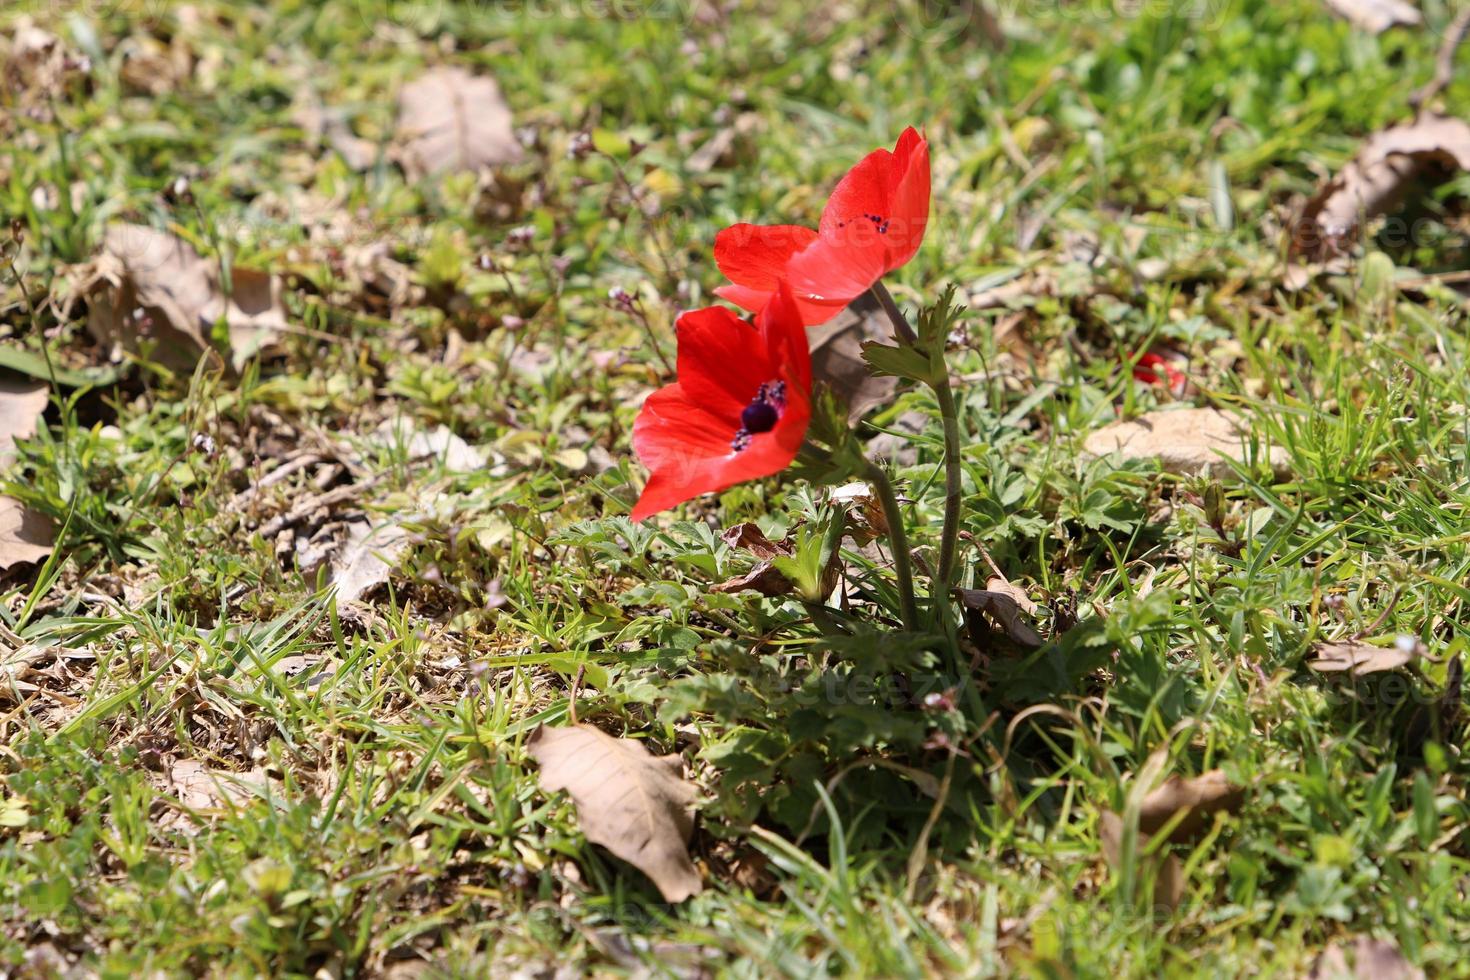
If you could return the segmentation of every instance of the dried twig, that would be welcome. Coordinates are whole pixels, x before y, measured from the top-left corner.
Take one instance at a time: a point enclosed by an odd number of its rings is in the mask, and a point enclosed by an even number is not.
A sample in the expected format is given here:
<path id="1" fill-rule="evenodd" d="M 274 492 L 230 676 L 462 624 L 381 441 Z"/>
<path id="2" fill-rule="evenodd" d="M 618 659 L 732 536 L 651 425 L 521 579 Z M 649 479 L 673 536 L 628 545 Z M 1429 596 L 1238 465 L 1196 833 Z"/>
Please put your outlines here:
<path id="1" fill-rule="evenodd" d="M 1412 94 L 1409 99 L 1410 105 L 1417 113 L 1422 106 L 1441 93 L 1453 79 L 1455 54 L 1470 32 L 1470 5 L 1466 5 L 1456 17 L 1447 31 L 1436 58 L 1434 74 L 1428 82 Z"/>

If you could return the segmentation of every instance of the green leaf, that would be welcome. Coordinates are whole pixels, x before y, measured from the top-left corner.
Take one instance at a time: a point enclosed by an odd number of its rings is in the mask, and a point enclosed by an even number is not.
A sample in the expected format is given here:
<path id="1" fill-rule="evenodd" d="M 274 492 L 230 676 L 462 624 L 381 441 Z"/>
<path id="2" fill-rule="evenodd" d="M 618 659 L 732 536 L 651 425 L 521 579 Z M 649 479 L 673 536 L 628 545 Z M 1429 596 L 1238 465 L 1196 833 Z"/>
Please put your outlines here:
<path id="1" fill-rule="evenodd" d="M 620 158 L 628 155 L 631 150 L 631 146 L 627 138 L 619 134 L 606 129 L 599 128 L 592 131 L 592 142 L 597 151 L 612 157 Z"/>
<path id="2" fill-rule="evenodd" d="M 8 369 L 42 381 L 50 381 L 52 376 L 43 357 L 32 352 L 11 346 L 0 346 L 0 368 Z M 58 368 L 55 373 L 57 383 L 69 387 L 105 386 L 115 383 L 122 373 L 119 367 L 110 365 L 74 370 Z"/>
<path id="3" fill-rule="evenodd" d="M 935 379 L 932 369 L 932 358 L 925 352 L 915 347 L 886 345 L 872 340 L 862 344 L 862 356 L 876 374 L 892 376 L 927 384 L 933 383 Z"/>

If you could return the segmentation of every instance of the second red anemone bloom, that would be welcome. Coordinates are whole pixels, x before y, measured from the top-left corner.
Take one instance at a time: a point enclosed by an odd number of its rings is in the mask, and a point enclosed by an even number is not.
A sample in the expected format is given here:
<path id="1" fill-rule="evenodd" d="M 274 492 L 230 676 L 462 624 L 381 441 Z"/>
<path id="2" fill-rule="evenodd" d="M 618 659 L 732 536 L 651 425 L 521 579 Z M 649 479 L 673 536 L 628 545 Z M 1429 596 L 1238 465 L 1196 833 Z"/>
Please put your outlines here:
<path id="1" fill-rule="evenodd" d="M 1169 357 L 1150 351 L 1141 355 L 1135 363 L 1133 374 L 1134 378 L 1148 384 L 1165 385 L 1176 397 L 1183 395 L 1188 385 L 1188 378 L 1186 374 L 1174 366 L 1174 362 Z"/>
<path id="2" fill-rule="evenodd" d="M 714 247 L 715 262 L 733 284 L 716 290 L 716 294 L 752 312 L 763 308 L 782 280 L 788 280 L 799 314 L 806 325 L 825 323 L 887 273 L 907 263 L 918 250 L 926 230 L 930 200 L 930 161 L 927 141 L 911 126 L 902 133 L 893 151 L 881 148 L 867 155 L 841 179 L 826 204 L 817 230 L 791 225 L 736 224 L 719 232 Z"/>
<path id="3" fill-rule="evenodd" d="M 650 477 L 631 515 L 635 522 L 697 496 L 781 471 L 793 461 L 804 439 L 810 416 L 811 365 L 807 339 L 802 320 L 788 291 L 779 283 L 752 325 L 721 306 L 687 312 L 677 320 L 677 381 L 649 395 L 635 423 L 632 440 L 637 455 L 650 471 Z"/>

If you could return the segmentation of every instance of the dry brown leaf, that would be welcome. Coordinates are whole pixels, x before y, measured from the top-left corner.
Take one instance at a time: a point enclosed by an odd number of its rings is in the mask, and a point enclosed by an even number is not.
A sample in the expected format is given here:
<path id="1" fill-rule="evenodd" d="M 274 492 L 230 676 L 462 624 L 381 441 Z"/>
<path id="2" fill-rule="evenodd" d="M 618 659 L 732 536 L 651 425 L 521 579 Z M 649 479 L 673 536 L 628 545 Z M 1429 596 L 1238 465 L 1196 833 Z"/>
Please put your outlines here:
<path id="1" fill-rule="evenodd" d="M 711 591 L 719 593 L 736 593 L 748 590 L 756 591 L 768 597 L 788 595 L 793 592 L 794 586 L 785 576 L 773 567 L 772 559 L 790 554 L 790 546 L 785 542 L 771 542 L 754 523 L 745 522 L 729 528 L 722 534 L 722 538 L 729 546 L 749 551 L 761 561 L 744 574 L 712 586 Z"/>
<path id="2" fill-rule="evenodd" d="M 1402 0 L 1325 0 L 1326 5 L 1339 15 L 1361 29 L 1376 35 L 1396 26 L 1419 26 L 1424 21 L 1418 8 Z"/>
<path id="3" fill-rule="evenodd" d="M 1245 439 L 1249 429 L 1238 416 L 1212 408 L 1186 408 L 1145 413 L 1132 420 L 1112 423 L 1090 434 L 1083 443 L 1084 451 L 1094 456 L 1107 456 L 1119 451 L 1125 460 L 1156 460 L 1166 472 L 1188 475 L 1203 474 L 1219 479 L 1235 473 L 1228 460 L 1245 461 Z M 1282 447 L 1273 447 L 1268 455 L 1271 467 L 1279 476 L 1287 471 L 1287 454 Z"/>
<path id="4" fill-rule="evenodd" d="M 888 341 L 894 330 L 878 302 L 869 294 L 863 294 L 829 322 L 808 330 L 814 382 L 824 382 L 847 403 L 849 420 L 855 422 L 870 410 L 891 400 L 900 382 L 896 377 L 875 377 L 860 351 L 865 341 Z"/>
<path id="5" fill-rule="evenodd" d="M 193 810 L 208 810 L 222 808 L 227 803 L 241 807 L 257 797 L 251 787 L 264 787 L 269 779 L 264 770 L 257 768 L 245 773 L 211 769 L 194 760 L 184 759 L 174 762 L 168 771 L 168 777 L 180 803 Z"/>
<path id="6" fill-rule="evenodd" d="M 257 270 L 237 266 L 231 269 L 231 291 L 228 301 L 221 291 L 216 291 L 202 313 L 205 320 L 211 324 L 223 315 L 228 323 L 232 365 L 236 371 L 241 370 L 249 359 L 268 347 L 287 326 L 279 278 Z"/>
<path id="7" fill-rule="evenodd" d="M 378 586 L 387 582 L 390 574 L 407 553 L 411 544 L 408 532 L 400 525 L 391 521 L 374 525 L 367 521 L 354 521 L 349 525 L 347 540 L 331 563 L 331 580 L 336 588 L 335 594 L 338 602 L 344 604 L 356 601 Z"/>
<path id="8" fill-rule="evenodd" d="M 209 347 L 208 336 L 221 316 L 229 328 L 233 364 L 236 370 L 287 326 L 277 277 L 241 267 L 231 269 L 232 295 L 225 297 L 218 263 L 200 256 L 191 245 L 174 235 L 143 225 L 117 224 L 108 228 L 102 253 L 87 269 L 75 292 L 88 298 L 88 329 L 99 342 L 111 348 L 115 360 L 125 351 L 138 352 L 146 341 L 155 341 L 151 356 L 162 363 L 181 368 L 190 368 Z"/>
<path id="9" fill-rule="evenodd" d="M 1144 853 L 1150 841 L 1149 835 L 1140 833 L 1134 852 L 1139 862 L 1140 875 L 1153 878 L 1153 900 L 1155 904 L 1170 909 L 1177 908 L 1183 897 L 1185 884 L 1182 865 L 1177 856 L 1165 850 L 1146 857 Z M 1098 830 L 1100 842 L 1105 859 L 1111 868 L 1118 869 L 1122 864 L 1124 821 L 1119 815 L 1111 811 L 1104 811 L 1100 814 Z"/>
<path id="10" fill-rule="evenodd" d="M 1350 943 L 1332 942 L 1315 959 L 1307 980 L 1423 980 L 1425 973 L 1406 960 L 1394 943 L 1365 936 L 1356 936 Z"/>
<path id="11" fill-rule="evenodd" d="M 1164 848 L 1149 856 L 1144 854 L 1156 834 L 1182 812 L 1182 816 L 1169 832 L 1166 843 L 1178 843 L 1194 839 L 1216 812 L 1236 812 L 1244 800 L 1244 789 L 1231 783 L 1222 770 L 1212 770 L 1192 779 L 1173 776 L 1145 795 L 1139 804 L 1137 838 L 1133 852 L 1139 858 L 1141 873 L 1153 877 L 1155 902 L 1170 908 L 1176 907 L 1184 894 L 1183 868 L 1177 857 Z M 1115 869 L 1121 867 L 1126 824 L 1122 816 L 1112 811 L 1102 811 L 1099 822 L 1099 838 L 1106 861 Z"/>
<path id="12" fill-rule="evenodd" d="M 495 80 L 487 76 L 477 76 L 457 67 L 434 68 L 403 88 L 399 96 L 398 135 L 404 142 L 400 161 L 411 180 L 442 172 L 473 171 L 518 161 L 523 153 L 513 130 L 512 115 Z"/>
<path id="13" fill-rule="evenodd" d="M 1139 830 L 1152 836 L 1181 811 L 1186 811 L 1185 815 L 1170 833 L 1169 842 L 1185 841 L 1196 835 L 1215 812 L 1233 812 L 1239 809 L 1245 798 L 1244 788 L 1231 783 L 1222 770 L 1216 769 L 1192 778 L 1172 776 L 1145 796 L 1140 804 Z"/>
<path id="14" fill-rule="evenodd" d="M 540 766 L 539 781 L 544 791 L 566 790 L 571 796 L 587 839 L 638 868 L 651 879 L 668 902 L 680 902 L 702 891 L 700 876 L 686 849 L 693 832 L 692 808 L 698 795 L 695 786 L 683 778 L 683 763 L 678 755 L 654 757 L 640 741 L 614 738 L 587 724 L 561 728 L 538 727 L 527 742 L 528 751 Z"/>
<path id="15" fill-rule="evenodd" d="M 879 537 L 886 538 L 891 532 L 881 502 L 867 482 L 858 481 L 829 489 L 827 499 L 846 508 L 846 531 L 860 547 Z"/>
<path id="16" fill-rule="evenodd" d="M 785 575 L 775 569 L 771 561 L 765 560 L 760 562 L 744 574 L 711 586 L 711 592 L 731 594 L 749 590 L 758 592 L 768 597 L 777 597 L 791 594 L 794 590 L 794 585 Z"/>
<path id="17" fill-rule="evenodd" d="M 1445 176 L 1457 170 L 1470 170 L 1470 125 L 1458 118 L 1428 113 L 1412 121 L 1385 129 L 1368 138 L 1352 161 L 1341 172 L 1325 184 L 1307 204 L 1293 231 L 1293 253 L 1324 260 L 1342 252 L 1355 239 L 1361 223 L 1392 210 L 1415 181 L 1436 175 Z"/>
<path id="18" fill-rule="evenodd" d="M 413 282 L 413 269 L 393 257 L 392 244 L 384 240 L 377 240 L 361 245 L 347 245 L 344 250 L 344 267 L 350 278 L 350 288 L 356 293 L 371 291 L 387 298 L 391 309 L 399 309 L 405 306 L 418 305 L 422 300 L 425 288 Z"/>
<path id="19" fill-rule="evenodd" d="M 337 152 L 349 169 L 360 173 L 370 170 L 378 160 L 379 146 L 372 141 L 358 136 L 352 131 L 345 121 L 334 119 L 329 122 L 326 132 L 326 139 L 331 148 Z"/>
<path id="20" fill-rule="evenodd" d="M 0 572 L 18 564 L 40 562 L 52 553 L 55 529 L 48 518 L 10 497 L 0 496 Z"/>
<path id="21" fill-rule="evenodd" d="M 780 556 L 790 554 L 790 547 L 784 543 L 771 542 L 755 523 L 745 522 L 727 529 L 721 536 L 723 541 L 732 548 L 740 548 L 749 551 L 759 559 L 767 560 Z"/>
<path id="22" fill-rule="evenodd" d="M 1419 654 L 1419 644 L 1415 642 L 1396 644 L 1391 647 L 1379 647 L 1356 639 L 1318 643 L 1314 649 L 1317 656 L 1306 663 L 1309 668 L 1323 673 L 1350 672 L 1355 676 L 1359 676 L 1395 670 L 1413 661 Z"/>
<path id="23" fill-rule="evenodd" d="M 370 169 L 377 160 L 378 146 L 373 142 L 355 135 L 342 110 L 324 106 L 318 97 L 309 94 L 302 97 L 293 110 L 292 119 L 303 131 L 310 142 L 319 145 L 325 143 L 338 153 L 351 170 L 361 172 Z"/>
<path id="24" fill-rule="evenodd" d="M 1009 588 L 1005 591 L 993 591 L 961 588 L 954 591 L 965 608 L 989 614 L 1012 641 L 1022 646 L 1035 649 L 1043 644 L 1042 638 L 1027 621 L 1020 604 Z"/>
<path id="25" fill-rule="evenodd" d="M 1038 607 L 1025 591 L 999 576 L 991 576 L 986 583 L 986 591 L 1007 595 L 1026 615 L 1035 615 Z"/>
<path id="26" fill-rule="evenodd" d="M 49 385 L 31 379 L 11 377 L 0 377 L 0 467 L 4 467 L 13 458 L 15 439 L 34 437 L 38 420 L 49 403 Z"/>

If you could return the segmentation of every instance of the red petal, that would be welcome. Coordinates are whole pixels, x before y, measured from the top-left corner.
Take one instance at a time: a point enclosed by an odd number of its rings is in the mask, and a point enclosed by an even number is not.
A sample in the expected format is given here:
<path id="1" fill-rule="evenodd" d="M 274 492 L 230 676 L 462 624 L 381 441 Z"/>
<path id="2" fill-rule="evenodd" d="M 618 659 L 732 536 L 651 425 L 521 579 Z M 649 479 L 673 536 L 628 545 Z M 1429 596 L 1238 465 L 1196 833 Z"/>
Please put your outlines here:
<path id="1" fill-rule="evenodd" d="M 630 516 L 635 522 L 705 493 L 718 491 L 740 483 L 783 471 L 795 457 L 805 434 L 810 413 L 806 392 L 788 388 L 788 400 L 777 426 L 770 432 L 755 435 L 746 449 L 735 453 L 729 444 L 737 428 L 705 412 L 700 402 L 676 384 L 655 392 L 645 403 L 634 428 L 633 442 L 636 452 L 652 474 Z"/>
<path id="2" fill-rule="evenodd" d="M 739 426 L 740 413 L 754 396 L 760 384 L 778 378 L 777 368 L 768 354 L 762 333 L 724 307 L 712 306 L 684 313 L 676 321 L 678 381 L 682 388 L 705 410 L 729 422 L 728 440 Z"/>
<path id="3" fill-rule="evenodd" d="M 898 177 L 892 195 L 892 212 L 888 234 L 888 258 L 885 271 L 891 271 L 907 263 L 917 253 L 926 231 L 931 192 L 931 172 L 928 142 L 910 126 L 901 136 L 895 151 L 895 170 Z"/>
<path id="4" fill-rule="evenodd" d="M 759 290 L 737 285 L 722 286 L 714 290 L 716 295 L 747 311 L 758 313 L 764 309 L 774 295 L 773 291 Z M 794 299 L 795 305 L 802 323 L 807 326 L 819 325 L 828 321 L 845 307 L 847 301 L 832 302 L 804 299 Z"/>
<path id="5" fill-rule="evenodd" d="M 868 154 L 841 179 L 831 194 L 820 219 L 819 230 L 823 236 L 833 236 L 850 229 L 861 230 L 872 227 L 870 215 L 888 216 L 889 193 L 894 167 L 893 153 L 886 149 L 878 149 Z"/>
<path id="6" fill-rule="evenodd" d="M 1188 383 L 1187 375 L 1175 367 L 1171 359 L 1154 352 L 1146 352 L 1139 357 L 1133 370 L 1134 379 L 1150 384 L 1164 384 L 1167 377 L 1167 386 L 1177 394 L 1181 393 Z M 1165 373 L 1162 377 L 1155 369 L 1160 369 Z"/>
<path id="7" fill-rule="evenodd" d="M 761 331 L 766 349 L 775 366 L 778 378 L 787 382 L 789 388 L 795 388 L 806 394 L 812 388 L 810 350 L 800 306 L 794 299 L 788 286 L 783 282 L 756 320 L 756 326 Z"/>
<path id="8" fill-rule="evenodd" d="M 894 151 L 879 149 L 869 154 L 842 179 L 834 190 L 822 215 L 820 229 L 821 235 L 864 250 L 876 247 L 875 242 L 881 243 L 884 253 L 884 274 L 907 263 L 918 250 L 926 230 L 930 199 L 930 161 L 927 141 L 910 126 L 901 135 Z"/>
<path id="9" fill-rule="evenodd" d="M 809 228 L 793 225 L 768 226 L 740 223 L 725 228 L 717 234 L 714 249 L 715 260 L 721 271 L 732 283 L 768 292 L 774 290 L 783 277 L 787 260 L 817 238 L 817 232 Z"/>
<path id="10" fill-rule="evenodd" d="M 699 495 L 778 472 L 790 464 L 800 449 L 809 422 L 810 356 L 800 310 L 783 283 L 751 326 L 718 306 L 685 314 L 679 321 L 679 381 L 649 396 L 633 428 L 634 449 L 652 474 L 631 516 L 636 521 Z M 773 430 L 753 435 L 746 448 L 736 453 L 730 445 L 741 425 L 740 414 L 764 381 L 786 381 L 786 403 Z"/>
<path id="11" fill-rule="evenodd" d="M 793 258 L 786 268 L 791 289 L 798 303 L 831 311 L 820 322 L 824 322 L 858 296 L 870 289 L 885 272 L 885 251 L 881 242 L 869 240 L 865 244 L 855 239 L 837 240 L 824 237 Z"/>
<path id="12" fill-rule="evenodd" d="M 758 313 L 766 304 L 773 294 L 771 290 L 765 290 L 739 285 L 730 285 L 714 289 L 716 295 L 749 312 Z"/>

